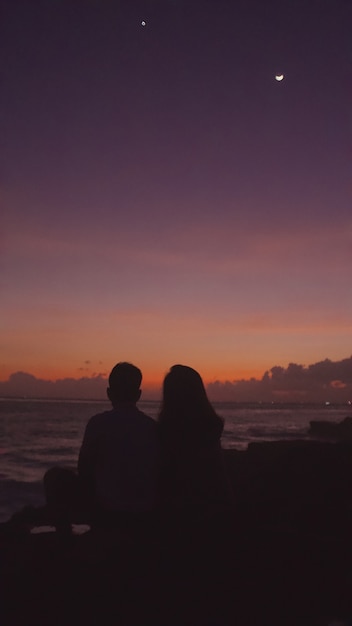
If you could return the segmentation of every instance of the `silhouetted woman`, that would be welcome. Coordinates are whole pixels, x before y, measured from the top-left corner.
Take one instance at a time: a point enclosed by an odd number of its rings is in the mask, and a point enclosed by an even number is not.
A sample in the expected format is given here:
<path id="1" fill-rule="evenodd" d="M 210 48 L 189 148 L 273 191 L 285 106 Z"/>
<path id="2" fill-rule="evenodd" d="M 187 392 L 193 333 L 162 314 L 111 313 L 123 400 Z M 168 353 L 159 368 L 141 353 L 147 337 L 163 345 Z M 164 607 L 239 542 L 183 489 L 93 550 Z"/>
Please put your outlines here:
<path id="1" fill-rule="evenodd" d="M 169 606 L 178 607 L 179 613 L 174 616 L 177 623 L 197 623 L 202 623 L 213 618 L 220 619 L 220 607 L 225 607 L 224 583 L 223 572 L 227 571 L 222 555 L 228 551 L 228 537 L 231 524 L 231 500 L 227 477 L 224 470 L 220 440 L 223 429 L 223 421 L 215 412 L 209 401 L 200 375 L 192 368 L 175 364 L 166 376 L 163 385 L 163 398 L 159 421 L 162 458 L 160 476 L 162 535 L 164 539 L 164 571 L 161 579 L 163 586 L 162 595 Z"/>
<path id="2" fill-rule="evenodd" d="M 161 479 L 161 498 L 163 508 L 173 516 L 180 517 L 184 516 L 188 519 L 216 515 L 229 507 L 231 499 L 227 477 L 224 470 L 220 440 L 223 429 L 223 421 L 217 414 L 208 400 L 203 382 L 198 372 L 188 366 L 174 365 L 164 379 L 162 408 L 159 417 L 162 456 Z"/>

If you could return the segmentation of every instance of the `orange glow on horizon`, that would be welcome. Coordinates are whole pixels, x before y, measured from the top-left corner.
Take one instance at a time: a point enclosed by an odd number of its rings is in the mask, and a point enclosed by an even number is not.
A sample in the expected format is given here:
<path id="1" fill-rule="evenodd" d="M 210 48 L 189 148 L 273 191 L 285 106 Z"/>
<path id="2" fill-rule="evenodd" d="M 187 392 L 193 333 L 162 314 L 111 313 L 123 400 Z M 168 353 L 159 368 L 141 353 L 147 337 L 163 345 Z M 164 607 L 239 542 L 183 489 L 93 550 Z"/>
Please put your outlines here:
<path id="1" fill-rule="evenodd" d="M 78 372 L 71 369 L 66 369 L 58 367 L 54 368 L 50 368 L 50 375 L 47 368 L 35 367 L 31 368 L 23 368 L 17 370 L 41 380 L 54 382 L 58 380 L 70 379 L 77 380 L 84 378 L 93 378 L 100 377 L 107 380 L 110 372 L 111 368 L 107 369 L 102 368 L 100 371 L 94 371 L 87 368 L 83 368 Z M 191 364 L 183 362 L 181 364 L 190 366 L 197 370 L 202 377 L 205 385 L 217 381 L 223 381 L 248 380 L 251 378 L 260 378 L 264 375 L 264 370 L 259 368 L 247 369 L 237 369 L 228 370 L 224 368 L 217 368 L 213 371 L 209 368 L 198 368 Z M 146 390 L 151 390 L 155 391 L 161 388 L 163 380 L 172 365 L 179 363 L 175 361 L 168 367 L 157 369 L 150 369 L 141 367 L 137 362 L 137 367 L 140 367 L 143 375 L 142 388 Z M 7 381 L 16 371 L 6 368 L 2 368 L 2 372 L 0 378 L 1 383 Z"/>

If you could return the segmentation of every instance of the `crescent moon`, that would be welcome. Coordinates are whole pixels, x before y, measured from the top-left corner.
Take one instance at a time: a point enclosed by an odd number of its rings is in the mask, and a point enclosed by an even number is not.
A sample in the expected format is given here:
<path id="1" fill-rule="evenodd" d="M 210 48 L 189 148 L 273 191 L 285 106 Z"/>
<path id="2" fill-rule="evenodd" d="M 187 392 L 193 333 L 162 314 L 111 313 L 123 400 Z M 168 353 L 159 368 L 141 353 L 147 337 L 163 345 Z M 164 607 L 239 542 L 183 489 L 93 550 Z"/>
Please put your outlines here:
<path id="1" fill-rule="evenodd" d="M 284 75 L 282 74 L 278 75 L 275 75 L 275 76 L 276 81 L 280 81 L 279 82 L 283 80 L 284 79 Z"/>

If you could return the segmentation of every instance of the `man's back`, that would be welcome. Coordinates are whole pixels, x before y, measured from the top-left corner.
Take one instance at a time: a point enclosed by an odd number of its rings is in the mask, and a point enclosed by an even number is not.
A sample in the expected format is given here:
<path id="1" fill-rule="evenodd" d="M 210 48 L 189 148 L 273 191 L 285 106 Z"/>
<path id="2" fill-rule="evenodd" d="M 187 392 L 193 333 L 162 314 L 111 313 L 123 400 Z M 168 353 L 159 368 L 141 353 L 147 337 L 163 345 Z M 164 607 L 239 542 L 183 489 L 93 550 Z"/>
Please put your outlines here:
<path id="1" fill-rule="evenodd" d="M 157 492 L 158 440 L 157 423 L 151 418 L 137 409 L 135 405 L 127 403 L 123 403 L 112 410 L 96 415 L 90 419 L 87 425 L 78 461 L 78 472 L 81 479 L 92 487 L 95 503 L 102 510 L 109 511 L 144 512 L 152 510 L 156 502 Z"/>

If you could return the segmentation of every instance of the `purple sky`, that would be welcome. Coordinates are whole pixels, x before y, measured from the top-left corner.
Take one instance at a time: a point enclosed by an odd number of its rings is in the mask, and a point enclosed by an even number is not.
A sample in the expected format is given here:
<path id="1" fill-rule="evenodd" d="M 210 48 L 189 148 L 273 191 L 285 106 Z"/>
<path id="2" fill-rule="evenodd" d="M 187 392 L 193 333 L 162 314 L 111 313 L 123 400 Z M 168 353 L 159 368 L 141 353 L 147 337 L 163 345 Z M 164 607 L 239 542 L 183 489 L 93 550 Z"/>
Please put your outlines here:
<path id="1" fill-rule="evenodd" d="M 276 364 L 286 367 L 291 361 L 307 365 L 328 358 L 339 360 L 351 355 L 352 301 L 350 282 L 352 225 L 351 203 L 352 5 L 351 0 L 162 0 L 113 2 L 109 0 L 9 0 L 4 3 L 1 38 L 1 147 L 1 258 L 2 326 L 0 380 L 20 370 L 48 379 L 106 374 L 117 360 L 131 360 L 143 368 L 147 384 L 157 384 L 172 363 L 183 362 L 197 368 L 208 382 L 259 376 Z M 275 81 L 276 72 L 286 75 L 282 82 Z"/>

